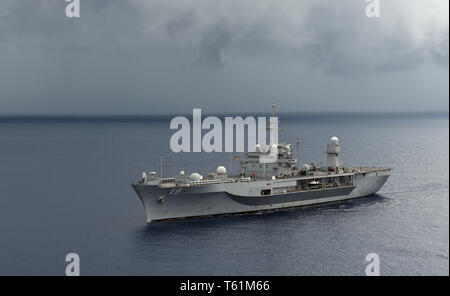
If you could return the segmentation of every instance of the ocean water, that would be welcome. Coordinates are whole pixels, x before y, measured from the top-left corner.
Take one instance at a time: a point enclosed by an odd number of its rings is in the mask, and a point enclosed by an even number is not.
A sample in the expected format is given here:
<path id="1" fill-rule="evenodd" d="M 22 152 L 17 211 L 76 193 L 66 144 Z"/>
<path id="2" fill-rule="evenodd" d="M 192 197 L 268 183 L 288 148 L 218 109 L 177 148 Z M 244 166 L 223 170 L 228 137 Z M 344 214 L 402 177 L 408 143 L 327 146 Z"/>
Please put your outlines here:
<path id="1" fill-rule="evenodd" d="M 225 153 L 171 153 L 169 147 L 169 118 L 12 118 L 0 118 L 0 275 L 65 275 L 65 255 L 74 251 L 80 255 L 81 275 L 364 275 L 366 254 L 377 253 L 380 257 L 381 275 L 449 275 L 449 114 L 297 114 L 281 117 L 280 126 L 288 128 L 280 132 L 280 139 L 293 143 L 298 136 L 302 138 L 301 162 L 319 162 L 324 159 L 326 144 L 331 135 L 340 137 L 343 165 L 359 165 L 385 166 L 393 168 L 392 175 L 378 194 L 349 202 L 269 213 L 181 220 L 146 224 L 144 209 L 130 185 L 144 171 L 159 170 L 159 155 L 164 157 L 164 176 L 175 175 L 180 170 L 208 173 L 221 164 L 228 167 L 230 155 Z"/>

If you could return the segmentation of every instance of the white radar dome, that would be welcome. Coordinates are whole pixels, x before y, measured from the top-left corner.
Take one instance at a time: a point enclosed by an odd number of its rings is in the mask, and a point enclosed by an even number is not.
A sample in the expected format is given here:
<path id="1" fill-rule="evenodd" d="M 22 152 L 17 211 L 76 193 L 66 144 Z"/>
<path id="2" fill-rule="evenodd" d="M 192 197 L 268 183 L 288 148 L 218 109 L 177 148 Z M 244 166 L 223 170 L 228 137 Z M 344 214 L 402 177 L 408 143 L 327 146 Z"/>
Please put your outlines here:
<path id="1" fill-rule="evenodd" d="M 334 136 L 332 138 L 331 136 L 330 142 L 335 143 L 333 144 L 338 144 L 339 140 L 338 137 Z"/>
<path id="2" fill-rule="evenodd" d="M 308 164 L 304 164 L 302 167 L 302 170 L 305 171 L 309 171 L 310 170 L 310 166 Z"/>
<path id="3" fill-rule="evenodd" d="M 255 147 L 256 152 L 260 152 L 261 150 L 261 145 L 259 144 L 258 143 Z"/>
<path id="4" fill-rule="evenodd" d="M 202 176 L 198 173 L 192 173 L 190 176 L 190 180 L 194 182 L 196 181 L 200 181 L 202 178 Z"/>
<path id="5" fill-rule="evenodd" d="M 216 173 L 219 175 L 225 175 L 226 173 L 226 168 L 223 166 L 219 166 L 218 168 L 217 166 Z"/>

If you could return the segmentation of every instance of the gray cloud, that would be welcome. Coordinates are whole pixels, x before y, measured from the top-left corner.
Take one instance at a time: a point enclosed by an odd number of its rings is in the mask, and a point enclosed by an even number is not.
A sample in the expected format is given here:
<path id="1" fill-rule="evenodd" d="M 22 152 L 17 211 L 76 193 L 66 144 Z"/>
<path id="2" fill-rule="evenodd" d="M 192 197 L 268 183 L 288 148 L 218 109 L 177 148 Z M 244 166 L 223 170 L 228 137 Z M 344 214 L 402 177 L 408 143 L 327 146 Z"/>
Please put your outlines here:
<path id="1" fill-rule="evenodd" d="M 223 25 L 215 25 L 207 31 L 204 35 L 199 45 L 199 60 L 200 64 L 216 67 L 223 65 L 223 54 L 229 44 L 231 36 L 231 32 Z"/>
<path id="2" fill-rule="evenodd" d="M 264 105 L 279 97 L 281 108 L 294 104 L 301 110 L 371 110 L 434 109 L 448 109 L 448 83 L 444 82 L 448 75 L 448 0 L 381 1 L 381 19 L 367 18 L 364 13 L 366 2 L 362 0 L 287 0 L 282 2 L 271 0 L 243 0 L 211 1 L 207 0 L 157 1 L 81 0 L 81 19 L 67 19 L 64 13 L 66 2 L 51 0 L 6 0 L 0 2 L 0 113 L 146 113 L 189 110 L 193 105 L 208 107 L 212 110 L 224 110 L 238 104 L 248 111 L 255 110 L 254 99 Z M 387 97 L 376 101 L 385 103 L 374 105 L 371 100 L 378 96 Z M 348 97 L 356 93 L 364 94 L 366 99 Z M 434 96 L 425 102 L 421 96 L 430 93 Z M 378 88 L 372 85 L 377 80 Z"/>

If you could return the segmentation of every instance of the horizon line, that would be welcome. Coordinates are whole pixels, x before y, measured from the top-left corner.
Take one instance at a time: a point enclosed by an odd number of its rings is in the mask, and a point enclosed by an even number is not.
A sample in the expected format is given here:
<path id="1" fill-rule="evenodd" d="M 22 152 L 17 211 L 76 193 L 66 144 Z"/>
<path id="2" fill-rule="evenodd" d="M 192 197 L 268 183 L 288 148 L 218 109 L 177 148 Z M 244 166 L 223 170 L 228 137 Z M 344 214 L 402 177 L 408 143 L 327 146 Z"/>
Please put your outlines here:
<path id="1" fill-rule="evenodd" d="M 103 114 L 99 115 L 32 115 L 0 115 L 0 123 L 35 123 L 54 122 L 65 123 L 73 122 L 77 123 L 86 122 L 95 122 L 102 123 L 109 122 L 164 122 L 172 118 L 179 116 L 183 116 L 187 118 L 192 118 L 192 113 L 190 114 L 142 115 L 107 115 Z M 296 120 L 315 120 L 319 119 L 325 121 L 334 121 L 342 119 L 344 116 L 348 119 L 353 119 L 357 120 L 362 119 L 395 119 L 410 118 L 414 116 L 421 118 L 449 118 L 449 110 L 445 111 L 401 112 L 281 112 L 275 115 L 285 122 Z M 209 116 L 213 116 L 221 118 L 228 117 L 235 117 L 239 116 L 245 119 L 247 116 L 260 117 L 270 117 L 272 114 L 264 113 L 243 113 L 239 114 L 212 114 L 210 113 L 202 114 L 202 120 Z"/>
<path id="2" fill-rule="evenodd" d="M 118 117 L 156 117 L 183 116 L 187 117 L 192 116 L 192 113 L 167 113 L 165 114 L 0 114 L 0 118 L 71 118 L 86 118 L 90 117 L 95 118 Z M 434 111 L 300 111 L 276 112 L 276 115 L 319 115 L 344 115 L 348 114 L 375 115 L 422 115 L 445 114 L 450 114 L 449 110 L 440 111 L 436 110 Z M 202 116 L 241 116 L 241 117 L 253 115 L 254 116 L 270 116 L 272 112 L 241 112 L 240 114 L 229 112 L 221 112 L 219 113 L 210 112 L 206 113 L 202 113 Z"/>

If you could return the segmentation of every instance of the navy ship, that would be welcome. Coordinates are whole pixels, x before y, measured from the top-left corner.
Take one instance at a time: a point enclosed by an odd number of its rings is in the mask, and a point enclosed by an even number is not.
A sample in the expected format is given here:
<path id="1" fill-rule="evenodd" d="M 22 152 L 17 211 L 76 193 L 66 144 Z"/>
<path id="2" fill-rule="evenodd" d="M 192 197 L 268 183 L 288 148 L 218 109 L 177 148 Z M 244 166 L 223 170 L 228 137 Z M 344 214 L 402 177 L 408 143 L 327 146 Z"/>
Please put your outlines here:
<path id="1" fill-rule="evenodd" d="M 141 178 L 132 186 L 139 197 L 145 209 L 147 217 L 147 222 L 192 217 L 221 215 L 267 211 L 343 201 L 372 195 L 378 191 L 386 182 L 391 172 L 391 168 L 379 167 L 344 167 L 339 157 L 340 151 L 339 138 L 332 137 L 327 144 L 325 165 L 314 163 L 305 164 L 300 167 L 293 153 L 291 144 L 285 143 L 272 143 L 269 151 L 263 151 L 260 145 L 256 145 L 254 151 L 248 152 L 243 156 L 234 158 L 239 162 L 239 174 L 235 175 L 229 174 L 224 166 L 218 166 L 216 172 L 204 176 L 196 172 L 186 176 L 183 170 L 178 176 L 167 178 L 156 177 L 156 172 L 151 172 L 149 176 L 144 172 Z M 276 160 L 270 163 L 261 163 L 261 158 L 268 157 L 275 150 L 277 155 Z"/>

